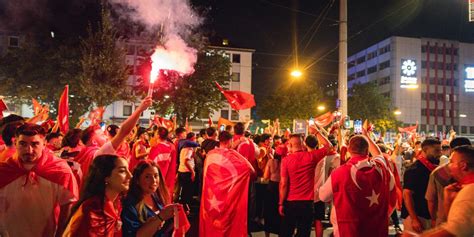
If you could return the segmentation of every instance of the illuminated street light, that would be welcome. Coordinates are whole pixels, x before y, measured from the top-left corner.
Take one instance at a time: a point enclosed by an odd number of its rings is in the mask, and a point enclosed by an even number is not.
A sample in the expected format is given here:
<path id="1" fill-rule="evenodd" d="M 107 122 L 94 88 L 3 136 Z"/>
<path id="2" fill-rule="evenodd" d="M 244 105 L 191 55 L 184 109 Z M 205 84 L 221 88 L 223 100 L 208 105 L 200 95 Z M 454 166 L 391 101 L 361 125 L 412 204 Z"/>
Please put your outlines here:
<path id="1" fill-rule="evenodd" d="M 326 109 L 324 105 L 320 105 L 316 108 L 320 111 L 324 111 Z"/>
<path id="2" fill-rule="evenodd" d="M 166 99 L 170 98 L 170 96 L 168 95 L 164 95 L 165 100 Z"/>
<path id="3" fill-rule="evenodd" d="M 467 116 L 466 114 L 460 114 L 459 117 L 464 118 L 468 117 Z"/>
<path id="4" fill-rule="evenodd" d="M 394 113 L 396 115 L 400 115 L 403 113 L 399 110 L 395 110 Z"/>
<path id="5" fill-rule="evenodd" d="M 291 71 L 290 75 L 293 77 L 298 78 L 302 76 L 302 72 L 300 70 L 296 69 L 292 71 Z"/>

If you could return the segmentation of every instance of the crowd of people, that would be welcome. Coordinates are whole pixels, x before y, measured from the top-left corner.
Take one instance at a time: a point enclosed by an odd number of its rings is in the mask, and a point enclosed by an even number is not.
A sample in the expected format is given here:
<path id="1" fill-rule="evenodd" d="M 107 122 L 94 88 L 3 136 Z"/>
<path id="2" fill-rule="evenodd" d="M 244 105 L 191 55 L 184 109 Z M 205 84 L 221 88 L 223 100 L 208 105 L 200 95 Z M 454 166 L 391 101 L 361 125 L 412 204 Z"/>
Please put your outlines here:
<path id="1" fill-rule="evenodd" d="M 309 236 L 314 226 L 315 236 L 320 237 L 328 226 L 323 224 L 329 218 L 333 236 L 388 236 L 390 224 L 402 236 L 474 236 L 474 200 L 470 197 L 474 192 L 474 150 L 469 139 L 455 136 L 453 131 L 448 138 L 420 137 L 415 134 L 399 134 L 393 143 L 385 142 L 364 128 L 361 134 L 349 134 L 336 121 L 329 130 L 317 125 L 310 125 L 307 134 L 280 134 L 279 128 L 268 130 L 261 134 L 251 134 L 247 124 L 239 122 L 223 130 L 210 126 L 196 134 L 181 126 L 172 130 L 164 126 L 151 125 L 147 128 L 136 125 L 141 113 L 152 104 L 151 98 L 147 97 L 121 125 L 109 125 L 104 129 L 95 124 L 83 129 L 69 129 L 65 135 L 16 115 L 9 115 L 0 121 L 1 140 L 0 151 L 0 236 L 18 237 L 49 236 L 184 236 L 189 227 L 186 216 L 196 211 L 192 206 L 199 206 L 198 221 L 192 222 L 200 236 L 251 236 L 254 230 L 261 229 L 268 236 Z"/>

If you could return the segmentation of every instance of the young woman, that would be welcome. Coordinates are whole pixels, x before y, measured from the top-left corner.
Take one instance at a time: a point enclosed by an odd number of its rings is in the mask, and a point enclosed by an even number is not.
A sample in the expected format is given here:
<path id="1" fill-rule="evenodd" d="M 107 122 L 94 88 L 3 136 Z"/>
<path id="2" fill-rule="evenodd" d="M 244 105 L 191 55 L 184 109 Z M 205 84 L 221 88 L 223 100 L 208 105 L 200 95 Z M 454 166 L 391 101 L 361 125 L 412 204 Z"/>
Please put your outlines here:
<path id="1" fill-rule="evenodd" d="M 142 127 L 139 127 L 136 136 L 137 140 L 134 144 L 131 151 L 131 155 L 129 167 L 129 168 L 132 172 L 136 166 L 141 160 L 145 160 L 147 157 L 149 153 L 148 134 L 146 129 Z"/>
<path id="2" fill-rule="evenodd" d="M 173 228 L 173 221 L 174 207 L 179 208 L 181 207 L 174 204 L 170 204 L 170 197 L 162 175 L 158 167 L 152 160 L 140 161 L 135 168 L 132 179 L 130 189 L 123 204 L 122 218 L 123 224 L 123 236 L 128 236 L 132 237 L 139 236 L 172 236 Z"/>
<path id="3" fill-rule="evenodd" d="M 121 208 L 120 195 L 129 189 L 129 185 L 131 178 L 131 174 L 128 169 L 128 164 L 126 160 L 114 155 L 102 155 L 95 158 L 90 168 L 84 184 L 80 199 L 72 209 L 72 216 L 63 236 L 76 236 L 80 237 L 87 236 L 96 236 L 117 237 L 122 236 L 122 223 L 120 219 Z"/>

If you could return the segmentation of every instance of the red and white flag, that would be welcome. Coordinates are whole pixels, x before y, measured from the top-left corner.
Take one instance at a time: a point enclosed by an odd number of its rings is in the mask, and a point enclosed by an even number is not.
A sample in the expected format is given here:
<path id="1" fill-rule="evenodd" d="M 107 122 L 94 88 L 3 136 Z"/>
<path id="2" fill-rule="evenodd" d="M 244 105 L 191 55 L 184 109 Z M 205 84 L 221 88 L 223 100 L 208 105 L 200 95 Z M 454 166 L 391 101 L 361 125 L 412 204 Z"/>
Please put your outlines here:
<path id="1" fill-rule="evenodd" d="M 395 201 L 395 181 L 383 157 L 377 157 L 373 159 L 361 156 L 353 156 L 348 162 L 331 173 L 331 180 L 333 195 L 334 206 L 336 211 L 337 227 L 340 236 L 352 236 L 356 237 L 375 236 L 388 236 L 388 218 L 392 211 Z"/>
<path id="2" fill-rule="evenodd" d="M 229 90 L 225 90 L 216 82 L 215 82 L 218 88 L 221 92 L 225 96 L 231 107 L 235 110 L 242 110 L 251 108 L 255 106 L 256 104 L 254 99 L 254 95 L 245 92 L 239 91 Z"/>
<path id="3" fill-rule="evenodd" d="M 208 126 L 211 127 L 213 126 L 213 122 L 211 116 L 209 116 L 208 122 Z"/>
<path id="4" fill-rule="evenodd" d="M 332 112 L 328 112 L 322 115 L 321 115 L 314 119 L 314 123 L 318 125 L 319 127 L 323 127 L 327 126 L 333 122 L 334 118 L 334 116 Z"/>
<path id="5" fill-rule="evenodd" d="M 417 123 L 415 125 L 406 127 L 398 127 L 398 131 L 401 133 L 415 134 L 417 130 L 418 124 L 418 120 Z"/>
<path id="6" fill-rule="evenodd" d="M 217 148 L 209 152 L 205 160 L 204 169 L 204 176 L 202 198 L 200 209 L 200 213 L 199 236 L 227 237 L 230 236 L 247 236 L 247 215 L 248 193 L 248 187 L 251 175 L 255 172 L 250 163 L 241 155 L 234 150 Z"/>
<path id="7" fill-rule="evenodd" d="M 0 119 L 3 118 L 3 111 L 9 110 L 8 109 L 8 108 L 6 104 L 3 100 L 4 99 L 0 99 Z"/>
<path id="8" fill-rule="evenodd" d="M 66 134 L 69 128 L 69 106 L 68 85 L 66 85 L 62 94 L 59 101 L 58 112 L 58 118 L 59 128 L 62 134 Z"/>

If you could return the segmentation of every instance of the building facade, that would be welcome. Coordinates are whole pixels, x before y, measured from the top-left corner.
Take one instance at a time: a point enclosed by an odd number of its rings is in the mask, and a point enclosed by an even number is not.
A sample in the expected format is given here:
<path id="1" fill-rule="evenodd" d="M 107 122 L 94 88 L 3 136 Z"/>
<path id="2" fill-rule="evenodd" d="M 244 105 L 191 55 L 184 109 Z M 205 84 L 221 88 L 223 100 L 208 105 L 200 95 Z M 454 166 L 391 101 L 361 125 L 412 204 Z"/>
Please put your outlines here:
<path id="1" fill-rule="evenodd" d="M 369 47 L 353 55 L 348 58 L 348 88 L 359 83 L 376 83 L 381 94 L 391 99 L 392 109 L 400 112 L 396 117 L 406 125 L 419 123 L 419 131 L 430 133 L 448 132 L 452 127 L 459 135 L 474 135 L 474 84 L 474 44 L 450 40 L 426 38 L 412 38 L 393 36 Z"/>
<path id="2" fill-rule="evenodd" d="M 252 55 L 255 50 L 249 49 L 235 48 L 229 47 L 213 46 L 208 49 L 215 50 L 224 51 L 231 62 L 231 67 L 229 73 L 229 86 L 224 89 L 244 91 L 251 94 L 252 70 Z M 156 46 L 148 41 L 138 40 L 129 40 L 124 42 L 124 46 L 127 50 L 126 63 L 130 68 L 130 72 L 128 84 L 132 88 L 137 85 L 141 75 L 138 68 L 142 61 L 152 50 Z M 135 109 L 140 104 L 126 101 L 117 101 L 106 107 L 104 114 L 104 120 L 107 120 L 111 123 L 118 124 L 125 120 Z M 211 119 L 216 123 L 220 117 L 233 121 L 246 121 L 250 119 L 251 113 L 250 109 L 238 111 L 232 110 L 227 102 L 224 107 L 218 111 L 214 111 L 211 115 Z M 143 124 L 148 124 L 150 118 L 155 112 L 151 110 L 147 110 L 142 115 L 139 122 Z M 208 124 L 208 118 L 204 118 L 201 120 L 191 122 L 193 129 L 198 129 L 204 127 Z M 132 89 L 130 93 L 134 93 Z"/>

